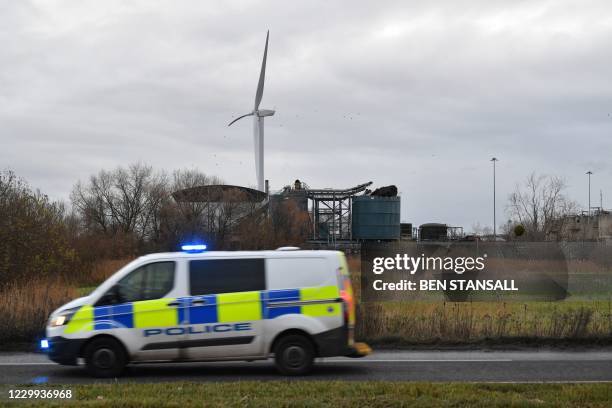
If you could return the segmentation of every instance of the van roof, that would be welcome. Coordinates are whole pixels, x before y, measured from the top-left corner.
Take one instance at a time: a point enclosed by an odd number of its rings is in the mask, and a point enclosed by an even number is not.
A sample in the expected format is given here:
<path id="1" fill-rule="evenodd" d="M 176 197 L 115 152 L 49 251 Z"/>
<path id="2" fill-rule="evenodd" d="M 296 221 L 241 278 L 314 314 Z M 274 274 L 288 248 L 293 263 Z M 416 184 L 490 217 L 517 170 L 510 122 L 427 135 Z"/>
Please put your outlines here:
<path id="1" fill-rule="evenodd" d="M 223 257 L 233 258 L 254 257 L 277 258 L 299 258 L 334 257 L 342 252 L 331 250 L 263 250 L 261 251 L 206 251 L 193 253 L 191 252 L 175 252 L 155 253 L 142 256 L 137 259 L 142 260 L 152 260 L 164 258 L 165 259 L 171 258 L 180 259 L 199 259 Z"/>

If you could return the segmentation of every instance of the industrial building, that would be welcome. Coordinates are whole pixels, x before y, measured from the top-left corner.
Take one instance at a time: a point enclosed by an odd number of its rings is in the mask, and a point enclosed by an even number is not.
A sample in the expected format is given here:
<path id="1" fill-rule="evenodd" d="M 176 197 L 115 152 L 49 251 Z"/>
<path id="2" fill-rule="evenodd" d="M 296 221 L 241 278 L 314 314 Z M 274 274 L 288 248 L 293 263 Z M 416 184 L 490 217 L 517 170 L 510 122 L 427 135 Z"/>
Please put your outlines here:
<path id="1" fill-rule="evenodd" d="M 294 200 L 299 208 L 309 213 L 311 223 L 310 244 L 341 246 L 366 240 L 379 240 L 384 241 L 399 240 L 401 235 L 400 221 L 401 201 L 394 186 L 385 187 L 374 191 L 367 190 L 373 182 L 363 183 L 353 187 L 339 189 L 335 188 L 313 188 L 298 179 L 293 184 L 286 186 L 278 192 L 269 194 L 270 203 L 280 200 Z"/>
<path id="2" fill-rule="evenodd" d="M 450 226 L 446 224 L 438 223 L 427 223 L 421 225 L 418 230 L 418 235 L 415 237 L 420 241 L 448 241 L 461 240 L 465 238 L 463 227 Z"/>
<path id="3" fill-rule="evenodd" d="M 307 244 L 314 248 L 323 248 L 330 247 L 348 249 L 358 249 L 361 242 L 384 241 L 414 240 L 425 242 L 464 241 L 477 240 L 476 236 L 465 236 L 463 228 L 442 223 L 426 223 L 414 228 L 412 223 L 400 223 L 401 211 L 401 199 L 395 186 L 386 186 L 371 191 L 372 181 L 345 188 L 315 188 L 298 179 L 276 191 L 270 191 L 268 180 L 265 180 L 265 191 L 245 187 L 229 185 L 214 185 L 193 187 L 175 192 L 173 196 L 177 202 L 190 203 L 215 203 L 212 207 L 222 209 L 233 205 L 231 212 L 236 216 L 228 223 L 230 229 L 236 229 L 245 220 L 261 220 L 273 218 L 282 205 L 291 202 L 292 206 L 308 220 Z M 612 216 L 604 222 L 603 214 L 598 219 L 602 226 L 598 231 L 606 230 L 602 223 L 607 222 L 607 235 L 612 236 Z M 235 234 L 233 238 L 237 243 L 241 240 L 239 234 Z"/>
<path id="4" fill-rule="evenodd" d="M 610 210 L 605 210 L 599 207 L 591 209 L 591 212 L 585 211 L 578 214 L 564 217 L 556 221 L 547 236 L 547 240 L 562 241 L 604 241 L 608 242 L 612 241 L 612 215 Z"/>
<path id="5" fill-rule="evenodd" d="M 376 240 L 400 240 L 400 199 L 397 195 L 397 190 L 384 194 L 366 190 L 373 182 L 368 182 L 352 187 L 343 189 L 323 188 L 312 188 L 297 179 L 293 184 L 285 187 L 279 192 L 270 196 L 271 201 L 290 198 L 298 202 L 298 207 L 309 212 L 311 221 L 311 242 L 316 243 L 336 244 L 347 241 Z"/>
<path id="6" fill-rule="evenodd" d="M 191 203 L 204 202 L 244 202 L 243 209 L 240 213 L 242 218 L 260 216 L 281 203 L 291 199 L 299 210 L 308 213 L 310 221 L 309 242 L 314 245 L 339 247 L 346 246 L 366 240 L 393 241 L 407 236 L 412 237 L 412 230 L 408 234 L 404 225 L 404 233 L 400 224 L 401 202 L 395 186 L 383 187 L 373 191 L 368 190 L 372 182 L 363 183 L 350 188 L 312 188 L 299 180 L 275 192 L 257 190 L 238 186 L 222 185 L 200 186 L 178 191 L 172 194 L 177 202 Z M 241 219 L 236 219 L 235 224 L 239 223 Z"/>

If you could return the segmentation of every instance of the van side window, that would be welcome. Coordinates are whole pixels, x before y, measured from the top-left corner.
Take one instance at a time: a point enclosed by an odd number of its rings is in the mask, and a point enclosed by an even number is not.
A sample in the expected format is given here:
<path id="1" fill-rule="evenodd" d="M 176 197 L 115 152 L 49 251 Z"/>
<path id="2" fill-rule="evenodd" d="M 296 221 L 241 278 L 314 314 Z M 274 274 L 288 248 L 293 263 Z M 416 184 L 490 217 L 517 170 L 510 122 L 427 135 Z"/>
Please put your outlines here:
<path id="1" fill-rule="evenodd" d="M 96 305 L 98 306 L 157 299 L 162 298 L 171 291 L 174 286 L 175 262 L 167 261 L 169 262 L 157 262 L 144 265 L 133 271 L 123 278 L 104 295 Z"/>
<path id="2" fill-rule="evenodd" d="M 190 293 L 192 296 L 212 294 L 253 291 L 265 290 L 265 268 L 263 259 L 211 259 L 209 260 L 194 260 L 189 262 Z"/>
<path id="3" fill-rule="evenodd" d="M 271 258 L 266 260 L 267 280 L 267 288 L 271 290 L 321 286 L 337 284 L 337 278 L 335 274 L 330 272 L 326 259 L 322 258 Z"/>

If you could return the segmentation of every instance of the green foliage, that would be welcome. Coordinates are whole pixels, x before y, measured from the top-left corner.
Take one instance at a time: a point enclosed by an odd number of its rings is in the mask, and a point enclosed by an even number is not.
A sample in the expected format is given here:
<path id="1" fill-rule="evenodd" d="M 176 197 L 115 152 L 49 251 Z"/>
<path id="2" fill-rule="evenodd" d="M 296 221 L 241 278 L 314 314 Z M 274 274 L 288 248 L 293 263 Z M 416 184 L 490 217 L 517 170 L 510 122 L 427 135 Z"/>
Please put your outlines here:
<path id="1" fill-rule="evenodd" d="M 519 224 L 515 226 L 513 231 L 515 236 L 519 237 L 523 235 L 525 232 L 525 228 L 523 225 Z"/>

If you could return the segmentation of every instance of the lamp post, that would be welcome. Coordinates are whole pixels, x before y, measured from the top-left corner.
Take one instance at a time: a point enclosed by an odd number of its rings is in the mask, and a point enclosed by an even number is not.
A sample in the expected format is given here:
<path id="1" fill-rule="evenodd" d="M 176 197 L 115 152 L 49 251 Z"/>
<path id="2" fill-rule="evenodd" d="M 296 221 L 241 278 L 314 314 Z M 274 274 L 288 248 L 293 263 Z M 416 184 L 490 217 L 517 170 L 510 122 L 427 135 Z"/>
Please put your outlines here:
<path id="1" fill-rule="evenodd" d="M 585 173 L 588 175 L 588 215 L 590 218 L 591 212 L 591 175 L 594 174 L 590 170 Z"/>
<path id="2" fill-rule="evenodd" d="M 493 164 L 493 233 L 494 241 L 496 241 L 496 162 L 499 160 L 495 157 L 494 157 L 490 160 Z"/>

